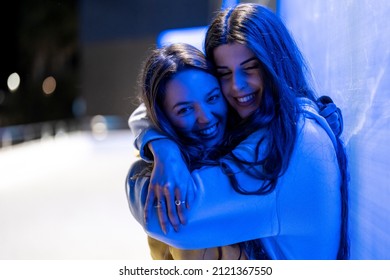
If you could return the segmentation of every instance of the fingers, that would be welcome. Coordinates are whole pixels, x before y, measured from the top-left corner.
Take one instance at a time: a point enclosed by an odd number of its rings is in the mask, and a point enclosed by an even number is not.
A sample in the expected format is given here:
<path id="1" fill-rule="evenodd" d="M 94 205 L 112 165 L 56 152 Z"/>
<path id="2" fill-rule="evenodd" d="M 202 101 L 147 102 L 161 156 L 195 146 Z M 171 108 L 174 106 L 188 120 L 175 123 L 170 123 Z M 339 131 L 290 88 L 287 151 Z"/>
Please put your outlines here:
<path id="1" fill-rule="evenodd" d="M 145 223 L 147 224 L 149 219 L 152 215 L 151 214 L 154 209 L 157 213 L 158 221 L 163 232 L 166 235 L 172 225 L 173 229 L 178 232 L 181 221 L 177 208 L 174 192 L 170 187 L 168 183 L 163 186 L 159 185 L 154 185 L 149 185 L 149 189 L 144 211 Z"/>
<path id="2" fill-rule="evenodd" d="M 190 206 L 189 199 L 194 199 L 194 190 L 192 178 L 189 173 L 182 172 L 179 185 L 177 180 L 161 180 L 160 176 L 156 176 L 152 178 L 149 185 L 149 189 L 154 195 L 148 193 L 147 202 L 145 209 L 145 216 L 147 220 L 150 217 L 151 211 L 156 211 L 161 228 L 166 234 L 170 227 L 173 227 L 175 231 L 179 231 L 180 226 L 187 223 L 187 211 Z M 190 189 L 190 193 L 186 193 L 188 189 Z"/>
<path id="3" fill-rule="evenodd" d="M 163 202 L 158 204 L 157 213 L 159 218 L 159 222 L 162 228 L 166 229 L 171 226 L 178 232 L 180 225 L 186 223 L 186 212 L 189 207 L 187 200 L 187 187 L 189 179 L 191 175 L 185 163 L 180 156 L 172 156 L 176 153 L 169 152 L 168 155 L 155 157 L 155 164 L 151 176 L 149 187 L 155 192 L 154 201 Z M 149 206 L 153 200 L 149 199 Z M 168 149 L 165 148 L 162 150 L 166 151 Z"/>
<path id="4" fill-rule="evenodd" d="M 179 220 L 181 224 L 185 225 L 187 223 L 187 219 L 185 214 L 186 204 L 187 206 L 187 201 L 183 199 L 182 198 L 181 194 L 180 189 L 176 188 L 175 191 L 175 198 L 176 196 L 175 203 L 178 215 Z"/>
<path id="5" fill-rule="evenodd" d="M 156 188 L 149 185 L 148 192 L 144 208 L 144 222 L 146 226 L 153 217 L 152 210 L 157 212 L 158 221 L 162 230 L 166 235 L 169 230 L 170 226 L 169 221 L 167 214 L 167 209 L 165 197 L 161 193 L 158 187 L 156 192 Z"/>
<path id="6" fill-rule="evenodd" d="M 148 190 L 147 196 L 144 208 L 144 223 L 147 225 L 152 212 L 155 205 L 155 193 L 153 189 L 149 187 Z"/>
<path id="7" fill-rule="evenodd" d="M 171 189 L 168 184 L 166 184 L 163 189 L 163 194 L 165 198 L 167 205 L 167 213 L 169 221 L 173 227 L 175 231 L 179 231 L 180 221 L 179 214 L 177 210 L 177 206 L 175 202 L 175 194 L 173 194 L 177 191 Z"/>
<path id="8" fill-rule="evenodd" d="M 166 213 L 167 209 L 166 208 L 166 203 L 164 199 L 160 199 L 156 201 L 156 205 L 157 213 L 159 220 L 160 226 L 164 234 L 167 234 L 168 230 L 168 221 Z"/>

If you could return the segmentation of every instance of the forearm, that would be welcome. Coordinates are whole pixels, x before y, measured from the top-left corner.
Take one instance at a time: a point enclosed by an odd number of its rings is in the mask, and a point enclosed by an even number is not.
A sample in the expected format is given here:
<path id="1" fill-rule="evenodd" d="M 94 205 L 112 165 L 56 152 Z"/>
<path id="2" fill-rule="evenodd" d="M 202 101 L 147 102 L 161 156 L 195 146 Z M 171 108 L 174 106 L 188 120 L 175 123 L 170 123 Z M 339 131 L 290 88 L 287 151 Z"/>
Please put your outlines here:
<path id="1" fill-rule="evenodd" d="M 192 173 L 192 179 L 195 184 L 195 188 L 196 198 L 188 212 L 188 219 L 186 225 L 181 226 L 178 232 L 172 230 L 166 234 L 162 232 L 158 217 L 157 208 L 153 208 L 148 217 L 148 223 L 146 226 L 142 218 L 138 219 L 149 235 L 170 245 L 178 248 L 187 249 L 197 249 L 211 247 L 222 246 L 256 238 L 273 235 L 276 230 L 275 195 L 273 194 L 267 196 L 245 195 L 238 194 L 232 187 L 226 174 L 223 173 L 219 166 L 205 167 Z M 235 175 L 242 186 L 245 186 L 249 191 L 249 187 L 256 187 L 261 183 L 257 180 L 244 172 Z M 244 143 L 243 147 L 237 155 L 243 157 L 248 155 L 253 156 L 253 149 L 245 149 L 248 145 Z M 174 156 L 172 160 L 169 164 L 170 168 L 176 169 L 175 173 L 181 173 L 180 169 L 174 168 Z M 255 133 L 250 139 L 246 141 L 251 143 L 254 139 L 258 139 L 259 133 Z M 162 150 L 169 151 L 165 145 L 161 145 Z M 172 157 L 174 153 L 170 152 L 166 157 Z M 137 188 L 143 187 L 139 180 Z M 158 150 L 152 148 L 153 152 L 159 154 Z M 224 161 L 232 166 L 233 162 Z M 235 230 L 226 230 L 232 228 L 233 226 Z M 163 157 L 166 163 L 168 159 Z M 210 239 L 210 236 L 218 237 Z M 196 236 L 196 240 L 192 237 Z"/>
<path id="2" fill-rule="evenodd" d="M 160 139 L 165 139 L 168 137 L 161 132 L 155 129 L 147 116 L 146 108 L 144 104 L 141 104 L 131 115 L 128 122 L 129 127 L 132 134 L 134 138 L 134 145 L 136 149 L 140 151 L 140 155 L 144 160 L 151 161 L 153 160 L 153 156 L 149 148 L 149 142 Z"/>
<path id="3" fill-rule="evenodd" d="M 275 201 L 276 197 L 275 193 L 266 196 L 246 195 L 239 194 L 232 189 L 226 175 L 222 173 L 218 167 L 212 167 L 193 172 L 193 176 L 196 186 L 196 198 L 188 214 L 188 221 L 186 225 L 181 226 L 178 232 L 171 230 L 165 235 L 159 226 L 157 213 L 156 209 L 152 212 L 148 223 L 145 227 L 146 232 L 151 236 L 172 246 L 183 249 L 197 249 L 227 245 L 271 235 L 275 235 L 278 229 Z"/>

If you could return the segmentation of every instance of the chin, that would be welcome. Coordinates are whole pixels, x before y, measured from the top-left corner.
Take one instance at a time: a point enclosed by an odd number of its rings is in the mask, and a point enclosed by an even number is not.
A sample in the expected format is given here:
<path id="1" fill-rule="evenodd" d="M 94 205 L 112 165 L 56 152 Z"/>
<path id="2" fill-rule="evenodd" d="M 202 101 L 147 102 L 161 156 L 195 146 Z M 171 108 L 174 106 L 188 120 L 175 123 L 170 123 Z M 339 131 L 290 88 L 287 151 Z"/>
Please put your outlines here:
<path id="1" fill-rule="evenodd" d="M 247 118 L 248 117 L 254 113 L 257 109 L 257 107 L 255 107 L 245 110 L 238 111 L 239 116 L 243 119 Z"/>
<path id="2" fill-rule="evenodd" d="M 252 112 L 253 111 L 247 111 L 243 112 L 240 112 L 238 113 L 241 118 L 244 119 L 250 116 Z"/>
<path id="3" fill-rule="evenodd" d="M 208 148 L 212 148 L 220 143 L 222 139 L 217 139 L 210 141 L 205 144 L 205 147 Z"/>

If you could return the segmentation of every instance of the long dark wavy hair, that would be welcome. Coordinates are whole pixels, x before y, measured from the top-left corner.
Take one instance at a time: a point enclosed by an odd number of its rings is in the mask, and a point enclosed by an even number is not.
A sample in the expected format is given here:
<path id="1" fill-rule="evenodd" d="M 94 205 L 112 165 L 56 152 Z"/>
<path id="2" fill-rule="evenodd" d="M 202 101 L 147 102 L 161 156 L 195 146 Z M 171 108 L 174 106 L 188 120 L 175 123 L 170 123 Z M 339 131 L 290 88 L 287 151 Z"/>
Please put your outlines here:
<path id="1" fill-rule="evenodd" d="M 257 111 L 238 125 L 239 129 L 233 133 L 237 135 L 245 134 L 256 129 L 266 129 L 265 138 L 260 139 L 257 148 L 260 152 L 260 146 L 266 144 L 268 148 L 265 156 L 257 162 L 243 162 L 247 166 L 261 166 L 259 177 L 264 182 L 256 192 L 248 192 L 234 179 L 234 175 L 230 174 L 231 180 L 236 191 L 245 194 L 256 194 L 260 195 L 272 192 L 275 188 L 278 180 L 285 172 L 288 166 L 295 143 L 297 132 L 297 124 L 299 116 L 302 111 L 299 105 L 299 98 L 304 97 L 316 102 L 316 96 L 310 83 L 311 79 L 310 72 L 302 55 L 293 38 L 279 17 L 266 8 L 256 4 L 246 3 L 218 12 L 207 31 L 205 42 L 205 49 L 206 57 L 214 62 L 214 49 L 225 44 L 237 43 L 245 45 L 255 54 L 261 65 L 264 75 L 265 90 L 260 107 Z M 342 225 L 339 249 L 337 259 L 345 259 L 349 258 L 348 231 L 348 179 L 346 154 L 342 141 L 338 138 L 338 147 L 337 156 L 342 178 L 341 186 L 342 208 Z"/>

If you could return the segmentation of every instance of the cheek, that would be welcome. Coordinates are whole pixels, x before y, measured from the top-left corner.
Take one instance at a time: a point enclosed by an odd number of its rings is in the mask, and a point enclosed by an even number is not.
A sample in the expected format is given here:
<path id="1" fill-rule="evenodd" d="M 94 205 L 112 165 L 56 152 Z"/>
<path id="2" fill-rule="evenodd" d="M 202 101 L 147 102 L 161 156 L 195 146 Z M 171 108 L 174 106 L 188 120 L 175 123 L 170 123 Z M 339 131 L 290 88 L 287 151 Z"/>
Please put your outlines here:
<path id="1" fill-rule="evenodd" d="M 188 131 L 192 128 L 192 125 L 189 119 L 187 118 L 175 118 L 171 120 L 171 122 L 174 128 L 179 131 L 183 132 Z"/>
<path id="2" fill-rule="evenodd" d="M 218 102 L 214 104 L 209 107 L 210 112 L 214 112 L 213 113 L 224 117 L 225 116 L 227 115 L 228 109 L 228 104 L 226 96 L 223 92 L 222 85 L 221 86 L 221 90 L 223 94 L 223 95 Z"/>
<path id="3" fill-rule="evenodd" d="M 264 84 L 263 75 L 261 71 L 260 72 L 253 76 L 253 84 L 259 89 L 263 90 L 264 86 Z"/>
<path id="4" fill-rule="evenodd" d="M 220 82 L 221 90 L 225 98 L 228 98 L 229 94 L 228 94 L 230 90 L 230 86 L 228 81 L 222 81 Z"/>
<path id="5" fill-rule="evenodd" d="M 223 103 L 221 103 L 220 109 L 220 113 L 221 117 L 225 118 L 227 116 L 228 112 L 228 104 L 224 99 Z"/>
<path id="6" fill-rule="evenodd" d="M 166 112 L 165 110 L 165 114 L 166 116 L 168 121 L 174 130 L 179 131 L 183 131 L 188 125 L 186 119 L 182 117 L 179 117 L 171 112 Z"/>

